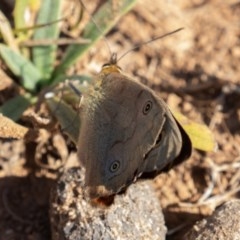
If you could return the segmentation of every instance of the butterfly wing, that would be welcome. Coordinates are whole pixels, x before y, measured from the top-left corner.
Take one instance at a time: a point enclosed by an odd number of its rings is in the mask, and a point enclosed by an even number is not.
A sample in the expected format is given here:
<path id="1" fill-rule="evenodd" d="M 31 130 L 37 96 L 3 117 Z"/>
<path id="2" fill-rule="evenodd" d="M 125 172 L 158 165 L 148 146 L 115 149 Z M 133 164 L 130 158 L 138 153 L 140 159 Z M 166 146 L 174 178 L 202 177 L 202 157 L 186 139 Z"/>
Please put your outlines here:
<path id="1" fill-rule="evenodd" d="M 181 126 L 173 116 L 168 107 L 160 98 L 159 100 L 164 107 L 165 111 L 165 120 L 164 125 L 155 146 L 153 148 L 147 155 L 146 160 L 146 165 L 144 166 L 143 173 L 141 177 L 144 178 L 154 177 L 161 172 L 170 170 L 174 166 L 180 163 L 186 159 L 191 155 L 192 147 L 191 142 L 188 136 L 184 130 Z"/>
<path id="2" fill-rule="evenodd" d="M 103 77 L 100 82 L 96 84 L 94 90 L 84 97 L 81 106 L 82 109 L 80 118 L 81 122 L 80 134 L 78 144 L 78 156 L 86 171 L 85 181 L 89 191 L 91 198 L 107 196 L 117 193 L 124 189 L 139 177 L 140 174 L 147 172 L 160 171 L 175 160 L 181 153 L 183 142 L 183 136 L 177 124 L 165 103 L 155 95 L 153 91 L 145 86 L 132 80 L 121 74 L 117 73 L 111 73 Z"/>

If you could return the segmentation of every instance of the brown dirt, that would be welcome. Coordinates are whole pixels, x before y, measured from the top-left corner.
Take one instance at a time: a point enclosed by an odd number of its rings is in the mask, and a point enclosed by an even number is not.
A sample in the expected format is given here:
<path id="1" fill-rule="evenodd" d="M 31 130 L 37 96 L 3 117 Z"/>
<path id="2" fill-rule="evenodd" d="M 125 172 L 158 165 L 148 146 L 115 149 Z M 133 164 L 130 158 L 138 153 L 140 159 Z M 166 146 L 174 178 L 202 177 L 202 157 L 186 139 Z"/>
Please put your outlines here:
<path id="1" fill-rule="evenodd" d="M 171 108 L 175 108 L 191 119 L 207 124 L 212 131 L 218 144 L 218 152 L 207 153 L 194 150 L 191 158 L 180 166 L 172 170 L 167 174 L 160 175 L 155 180 L 155 185 L 164 213 L 169 232 L 168 239 L 180 239 L 196 220 L 211 214 L 216 207 L 231 198 L 238 197 L 240 174 L 239 166 L 240 156 L 240 33 L 239 25 L 240 21 L 240 2 L 236 0 L 226 1 L 215 0 L 175 1 L 160 1 L 140 0 L 130 13 L 123 17 L 107 37 L 114 51 L 116 50 L 120 55 L 134 45 L 180 27 L 185 27 L 184 31 L 142 47 L 140 51 L 134 51 L 121 60 L 119 64 L 125 72 L 143 82 L 161 94 Z M 1 141 L 0 146 L 0 239 L 50 239 L 50 229 L 48 217 L 48 202 L 49 190 L 61 168 L 61 163 L 67 159 L 69 153 L 75 151 L 74 146 L 70 145 L 57 133 L 46 133 L 46 139 L 37 145 L 31 144 L 24 145 L 22 141 Z M 72 68 L 71 73 L 95 72 L 109 58 L 107 48 L 102 40 L 90 52 L 84 59 Z M 9 96 L 1 95 L 0 102 Z M 207 189 L 209 193 L 205 195 Z"/>

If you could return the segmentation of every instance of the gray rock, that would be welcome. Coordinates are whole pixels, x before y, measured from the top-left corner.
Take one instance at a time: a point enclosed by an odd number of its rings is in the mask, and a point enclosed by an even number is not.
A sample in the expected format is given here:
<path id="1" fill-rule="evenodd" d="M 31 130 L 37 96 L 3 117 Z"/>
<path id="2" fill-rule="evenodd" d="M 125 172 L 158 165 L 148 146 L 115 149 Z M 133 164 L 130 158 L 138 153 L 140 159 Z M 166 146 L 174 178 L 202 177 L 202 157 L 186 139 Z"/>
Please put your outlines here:
<path id="1" fill-rule="evenodd" d="M 220 207 L 210 216 L 196 223 L 192 229 L 188 232 L 185 239 L 190 240 L 240 240 L 240 200 L 231 200 Z"/>
<path id="2" fill-rule="evenodd" d="M 113 205 L 106 207 L 92 206 L 84 196 L 83 177 L 83 171 L 78 168 L 72 168 L 65 172 L 59 180 L 56 187 L 52 193 L 51 202 L 50 216 L 52 227 L 52 240 L 61 240 L 66 239 L 71 240 L 100 239 L 107 240 L 136 239 L 159 240 L 164 239 L 167 231 L 159 201 L 155 195 L 154 191 L 149 181 L 138 182 L 130 186 L 125 194 L 116 196 Z"/>

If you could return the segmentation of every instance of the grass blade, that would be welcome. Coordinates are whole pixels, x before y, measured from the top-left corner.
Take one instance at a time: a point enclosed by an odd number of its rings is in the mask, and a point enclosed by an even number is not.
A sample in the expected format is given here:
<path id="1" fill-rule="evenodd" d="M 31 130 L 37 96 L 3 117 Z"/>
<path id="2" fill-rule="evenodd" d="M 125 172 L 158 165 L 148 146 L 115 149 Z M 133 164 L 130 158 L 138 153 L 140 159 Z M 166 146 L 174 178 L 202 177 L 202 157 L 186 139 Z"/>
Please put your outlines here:
<path id="1" fill-rule="evenodd" d="M 20 54 L 14 51 L 10 48 L 3 44 L 0 44 L 0 55 L 7 65 L 12 72 L 21 79 L 23 85 L 26 89 L 31 91 L 35 91 L 38 85 L 42 78 L 40 73 L 36 67 L 27 59 Z"/>
<path id="2" fill-rule="evenodd" d="M 15 27 L 16 29 L 26 27 L 25 20 L 24 21 L 25 12 L 28 6 L 29 2 L 28 0 L 16 0 L 14 8 L 13 17 L 14 15 L 14 21 Z M 22 33 L 21 33 L 22 35 L 24 34 Z"/>
<path id="3" fill-rule="evenodd" d="M 33 22 L 31 21 L 30 23 L 29 16 L 27 19 L 26 15 L 32 14 L 33 15 L 37 13 L 35 12 L 38 12 L 41 0 L 16 0 L 15 3 L 14 10 L 13 12 L 15 29 L 22 29 L 28 26 L 33 24 Z M 33 20 L 35 18 L 31 19 Z M 25 34 L 23 33 L 22 33 L 20 34 Z"/>
<path id="4" fill-rule="evenodd" d="M 53 70 L 56 55 L 57 45 L 53 44 L 48 46 L 38 46 L 33 48 L 33 61 L 36 66 L 42 74 L 43 78 L 42 81 L 46 82 L 50 77 Z M 54 21 L 60 19 L 60 13 L 62 0 L 52 1 L 54 0 L 44 0 L 39 11 L 37 22 L 36 24 L 46 24 Z M 55 23 L 56 24 L 50 24 L 44 27 L 37 29 L 34 34 L 34 40 L 57 39 L 60 31 L 59 24 Z M 44 84 L 44 82 L 41 83 Z"/>
<path id="5" fill-rule="evenodd" d="M 5 116 L 12 119 L 12 120 L 16 121 L 21 117 L 23 112 L 30 106 L 32 102 L 30 96 L 31 95 L 19 95 L 9 100 L 3 104 L 0 108 L 0 113 L 1 113 Z"/>

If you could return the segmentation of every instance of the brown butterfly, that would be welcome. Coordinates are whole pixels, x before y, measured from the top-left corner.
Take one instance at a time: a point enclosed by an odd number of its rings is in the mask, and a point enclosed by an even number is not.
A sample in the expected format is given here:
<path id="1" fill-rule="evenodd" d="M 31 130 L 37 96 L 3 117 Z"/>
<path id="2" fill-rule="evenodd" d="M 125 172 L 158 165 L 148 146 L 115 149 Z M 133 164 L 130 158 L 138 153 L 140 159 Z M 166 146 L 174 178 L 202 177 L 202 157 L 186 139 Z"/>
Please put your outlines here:
<path id="1" fill-rule="evenodd" d="M 156 93 L 146 86 L 124 75 L 116 63 L 116 58 L 112 58 L 109 64 L 105 64 L 97 77 L 96 81 L 92 88 L 82 97 L 80 109 L 80 117 L 81 123 L 78 144 L 78 156 L 86 171 L 85 182 L 89 195 L 91 199 L 104 199 L 126 190 L 128 186 L 139 178 L 151 178 L 188 158 L 191 154 L 191 142 L 188 136 L 181 126 L 174 117 L 166 104 Z"/>

